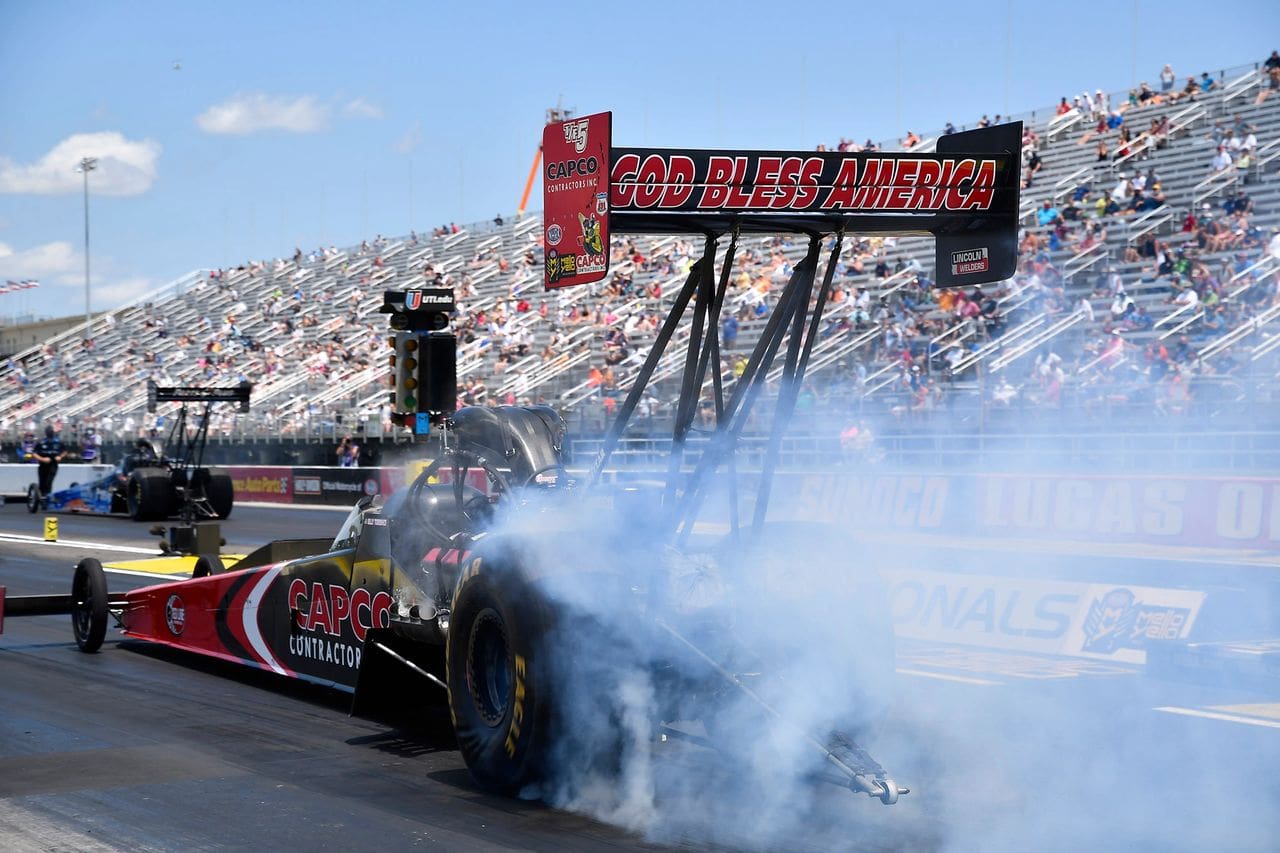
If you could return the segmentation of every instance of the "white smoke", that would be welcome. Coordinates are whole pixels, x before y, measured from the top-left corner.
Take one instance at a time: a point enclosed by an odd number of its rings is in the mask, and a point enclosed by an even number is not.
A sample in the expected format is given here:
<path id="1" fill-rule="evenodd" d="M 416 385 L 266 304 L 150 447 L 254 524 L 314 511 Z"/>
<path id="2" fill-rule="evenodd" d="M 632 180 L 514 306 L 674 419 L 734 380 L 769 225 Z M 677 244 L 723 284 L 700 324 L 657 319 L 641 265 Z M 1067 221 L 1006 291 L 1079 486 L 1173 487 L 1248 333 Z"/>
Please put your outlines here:
<path id="1" fill-rule="evenodd" d="M 876 625 L 888 618 L 888 606 L 876 592 L 876 569 L 889 580 L 905 559 L 897 546 L 865 540 L 853 545 L 841 529 L 770 523 L 764 548 L 711 545 L 726 528 L 722 493 L 710 497 L 705 524 L 719 533 L 695 536 L 689 548 L 672 551 L 658 533 L 666 527 L 656 513 L 617 519 L 575 503 L 562 530 L 552 530 L 556 510 L 519 512 L 498 535 L 535 533 L 525 555 L 530 564 L 569 567 L 551 574 L 546 588 L 567 615 L 555 639 L 560 704 L 571 736 L 559 740 L 548 780 L 529 796 L 638 832 L 651 842 L 757 850 L 898 849 L 902 850 L 1267 849 L 1280 830 L 1280 785 L 1246 792 L 1232 788 L 1229 762 L 1241 763 L 1246 779 L 1260 778 L 1259 756 L 1245 752 L 1220 727 L 1175 725 L 1151 717 L 1159 687 L 1147 674 L 1121 671 L 1107 679 L 986 676 L 952 682 L 904 676 Z M 839 777 L 805 735 L 825 739 L 834 728 L 848 732 L 910 793 L 892 806 L 817 779 Z M 997 571 L 1014 582 L 1042 577 L 1053 561 L 1037 553 L 960 553 L 937 550 L 938 570 Z M 720 677 L 657 623 L 658 617 L 724 668 L 738 674 L 781 719 Z M 668 579 L 660 608 L 653 609 L 647 586 L 654 576 Z M 750 518 L 750 493 L 743 493 L 742 518 Z"/>

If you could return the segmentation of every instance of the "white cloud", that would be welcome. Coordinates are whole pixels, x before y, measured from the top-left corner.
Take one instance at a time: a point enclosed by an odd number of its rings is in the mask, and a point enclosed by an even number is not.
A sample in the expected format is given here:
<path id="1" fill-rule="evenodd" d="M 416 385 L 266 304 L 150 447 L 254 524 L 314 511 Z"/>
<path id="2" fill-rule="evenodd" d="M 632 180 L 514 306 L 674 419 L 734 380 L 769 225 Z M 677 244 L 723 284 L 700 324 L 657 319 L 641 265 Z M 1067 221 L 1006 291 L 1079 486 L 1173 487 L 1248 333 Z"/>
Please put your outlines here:
<path id="1" fill-rule="evenodd" d="M 309 133 L 327 129 L 331 110 L 311 95 L 292 97 L 254 93 L 236 96 L 225 102 L 211 106 L 196 119 L 198 126 L 207 133 L 218 134 L 242 135 L 265 130 L 282 130 L 297 133 Z"/>
<path id="2" fill-rule="evenodd" d="M 92 303 L 95 311 L 114 307 L 127 301 L 143 295 L 157 286 L 147 277 L 135 276 L 92 283 Z"/>
<path id="3" fill-rule="evenodd" d="M 157 162 L 163 147 L 151 140 L 131 141 L 116 131 L 69 135 L 33 164 L 21 164 L 0 155 L 0 193 L 61 194 L 81 191 L 84 182 L 76 167 L 83 157 L 97 157 L 97 168 L 90 176 L 91 193 L 118 196 L 138 195 L 150 189 L 157 176 Z"/>
<path id="4" fill-rule="evenodd" d="M 28 299 L 42 304 L 37 310 L 57 316 L 78 313 L 82 306 L 84 279 L 84 257 L 82 252 L 67 241 L 55 241 L 16 252 L 9 244 L 0 243 L 0 282 L 34 279 L 40 282 L 41 288 L 22 292 Z M 143 295 L 157 286 L 153 280 L 143 276 L 129 275 L 119 276 L 111 270 L 116 266 L 109 256 L 95 256 L 91 285 L 92 306 L 94 310 L 111 308 Z"/>
<path id="5" fill-rule="evenodd" d="M 392 148 L 395 153 L 404 154 L 411 154 L 418 148 L 422 141 L 421 127 L 419 122 L 415 122 L 397 139 L 392 144 Z"/>
<path id="6" fill-rule="evenodd" d="M 359 119 L 357 118 L 378 119 L 383 117 L 383 111 L 381 107 L 358 96 L 342 106 L 342 114 L 344 118 Z"/>
<path id="7" fill-rule="evenodd" d="M 17 280 L 34 279 L 41 280 L 54 276 L 64 275 L 82 268 L 83 257 L 67 241 L 55 241 L 17 252 L 8 244 L 0 243 L 0 280 Z"/>

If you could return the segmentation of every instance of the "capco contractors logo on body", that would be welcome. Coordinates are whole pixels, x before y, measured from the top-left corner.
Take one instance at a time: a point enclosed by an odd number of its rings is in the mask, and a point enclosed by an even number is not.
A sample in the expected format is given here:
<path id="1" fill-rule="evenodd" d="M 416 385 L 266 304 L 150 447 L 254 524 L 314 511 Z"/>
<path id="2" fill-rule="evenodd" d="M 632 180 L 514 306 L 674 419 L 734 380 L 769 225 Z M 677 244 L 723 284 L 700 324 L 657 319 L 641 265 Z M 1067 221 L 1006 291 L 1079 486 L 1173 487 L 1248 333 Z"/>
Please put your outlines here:
<path id="1" fill-rule="evenodd" d="M 957 158 L 881 157 L 863 155 L 738 152 L 651 152 L 629 149 L 614 149 L 611 170 L 612 191 L 611 204 L 615 211 L 664 210 L 699 212 L 728 210 L 800 212 L 885 211 L 963 211 L 992 209 L 1000 177 L 1009 166 L 995 159 Z"/>
<path id="2" fill-rule="evenodd" d="M 951 257 L 952 275 L 970 274 L 988 271 L 989 267 L 988 249 L 984 247 L 967 250 L 952 252 Z"/>
<path id="3" fill-rule="evenodd" d="M 165 605 L 165 618 L 168 629 L 175 636 L 181 636 L 185 627 L 185 606 L 181 597 L 174 593 L 168 599 Z"/>
<path id="4" fill-rule="evenodd" d="M 390 622 L 390 608 L 395 600 L 385 591 L 373 593 L 363 586 L 349 592 L 345 586 L 334 584 L 326 586 L 319 582 L 308 583 L 299 577 L 290 583 L 287 599 L 296 626 L 300 631 L 291 631 L 288 642 L 289 653 L 298 657 L 349 668 L 359 668 L 361 656 L 361 645 L 370 630 L 389 627 Z M 355 643 L 343 642 L 347 634 L 353 635 Z"/>

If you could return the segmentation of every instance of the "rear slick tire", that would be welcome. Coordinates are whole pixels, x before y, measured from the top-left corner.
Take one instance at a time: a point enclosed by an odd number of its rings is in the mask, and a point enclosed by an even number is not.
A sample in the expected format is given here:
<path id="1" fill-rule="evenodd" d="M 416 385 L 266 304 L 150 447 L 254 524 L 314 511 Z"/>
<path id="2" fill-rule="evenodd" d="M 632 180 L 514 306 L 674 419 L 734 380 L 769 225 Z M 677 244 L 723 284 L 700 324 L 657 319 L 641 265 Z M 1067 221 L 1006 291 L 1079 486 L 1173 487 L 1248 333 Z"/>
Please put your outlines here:
<path id="1" fill-rule="evenodd" d="M 222 473 L 210 473 L 205 484 L 205 492 L 211 508 L 218 519 L 225 519 L 229 517 L 232 511 L 234 503 L 234 487 L 230 476 Z"/>
<path id="2" fill-rule="evenodd" d="M 130 476 L 126 486 L 126 499 L 129 515 L 136 521 L 161 520 L 168 518 L 174 508 L 173 491 L 168 473 L 154 469 L 135 470 Z"/>
<path id="3" fill-rule="evenodd" d="M 545 642 L 552 626 L 552 614 L 543 597 L 535 591 L 518 562 L 500 566 L 475 557 L 462 574 L 455 590 L 446 650 L 446 670 L 450 707 L 459 749 L 474 780 L 482 789 L 511 796 L 539 780 L 549 744 L 551 709 L 551 670 L 544 656 Z"/>

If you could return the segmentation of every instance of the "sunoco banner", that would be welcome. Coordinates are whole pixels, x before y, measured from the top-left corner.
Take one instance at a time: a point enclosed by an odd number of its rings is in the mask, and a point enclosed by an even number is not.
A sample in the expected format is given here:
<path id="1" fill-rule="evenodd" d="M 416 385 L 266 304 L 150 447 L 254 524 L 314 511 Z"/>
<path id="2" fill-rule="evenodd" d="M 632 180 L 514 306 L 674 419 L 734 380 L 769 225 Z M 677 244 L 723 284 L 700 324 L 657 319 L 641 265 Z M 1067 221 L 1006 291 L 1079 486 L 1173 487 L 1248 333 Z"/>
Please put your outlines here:
<path id="1" fill-rule="evenodd" d="M 1145 543 L 1204 547 L 1280 550 L 1280 480 L 1265 478 L 1071 476 L 1055 475 L 946 475 L 912 474 L 854 475 L 816 473 L 778 475 L 771 512 L 776 518 L 793 517 L 832 522 L 857 529 L 929 532 L 982 537 L 1064 539 L 1090 542 Z"/>

